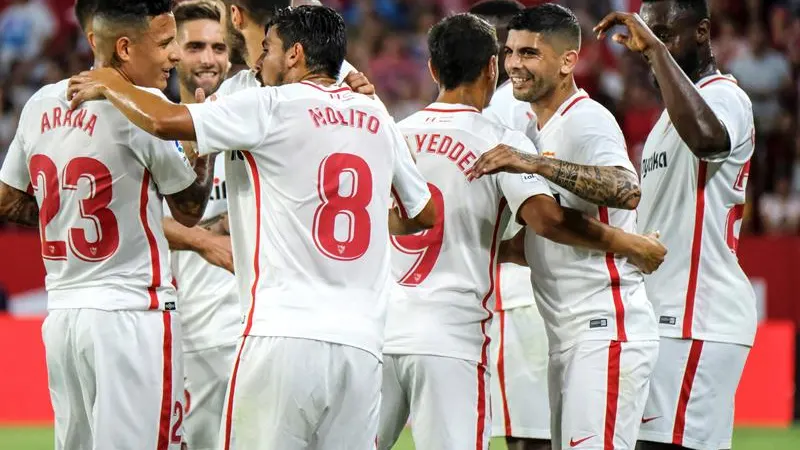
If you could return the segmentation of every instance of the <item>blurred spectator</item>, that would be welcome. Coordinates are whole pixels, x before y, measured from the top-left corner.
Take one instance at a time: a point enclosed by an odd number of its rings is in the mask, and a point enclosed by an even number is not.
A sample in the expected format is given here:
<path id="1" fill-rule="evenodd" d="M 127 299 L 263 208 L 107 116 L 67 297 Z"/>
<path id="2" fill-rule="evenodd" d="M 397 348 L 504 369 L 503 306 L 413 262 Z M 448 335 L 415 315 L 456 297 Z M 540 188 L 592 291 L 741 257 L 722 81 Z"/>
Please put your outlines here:
<path id="1" fill-rule="evenodd" d="M 791 172 L 791 176 L 793 181 L 792 190 L 793 194 L 800 195 L 800 132 L 798 132 L 795 137 L 794 142 L 794 155 Z"/>
<path id="2" fill-rule="evenodd" d="M 754 116 L 756 120 L 757 131 L 761 134 L 770 134 L 774 129 L 776 122 L 781 110 L 780 99 L 781 94 L 791 89 L 791 71 L 786 56 L 769 47 L 763 26 L 756 23 L 749 27 L 748 49 L 730 62 L 730 70 L 737 79 L 740 85 L 748 94 L 752 100 Z"/>
<path id="3" fill-rule="evenodd" d="M 37 58 L 56 30 L 57 24 L 50 10 L 46 4 L 33 0 L 15 0 L 0 15 L 0 76 L 7 74 L 10 70 L 13 63 L 17 61 L 27 61 Z"/>
<path id="4" fill-rule="evenodd" d="M 790 187 L 790 182 L 787 177 L 783 177 L 777 180 L 776 185 L 775 193 L 766 194 L 761 198 L 760 210 L 763 228 L 766 234 L 777 235 L 794 234 L 798 232 L 798 226 L 800 223 L 800 195 L 791 192 Z"/>
<path id="5" fill-rule="evenodd" d="M 712 43 L 713 53 L 722 72 L 728 72 L 730 62 L 740 57 L 746 50 L 746 43 L 736 32 L 736 26 L 732 20 L 728 17 L 723 17 L 719 22 L 719 31 L 713 38 Z"/>
<path id="6" fill-rule="evenodd" d="M 662 113 L 662 108 L 654 94 L 641 83 L 630 83 L 624 97 L 625 99 L 621 107 L 624 112 L 622 117 L 621 126 L 626 139 L 628 154 L 638 173 L 640 169 L 642 149 L 650 132 Z"/>

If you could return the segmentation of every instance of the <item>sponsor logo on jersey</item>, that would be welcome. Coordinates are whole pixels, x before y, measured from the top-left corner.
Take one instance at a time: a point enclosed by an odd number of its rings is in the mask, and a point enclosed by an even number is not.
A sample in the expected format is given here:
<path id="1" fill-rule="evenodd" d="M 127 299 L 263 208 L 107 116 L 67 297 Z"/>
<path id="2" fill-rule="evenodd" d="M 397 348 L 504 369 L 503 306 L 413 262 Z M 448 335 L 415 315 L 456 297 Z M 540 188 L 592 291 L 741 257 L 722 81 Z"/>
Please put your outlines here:
<path id="1" fill-rule="evenodd" d="M 590 320 L 589 324 L 589 328 L 591 329 L 598 328 L 603 328 L 608 326 L 608 320 L 604 318 L 602 319 L 594 319 Z"/>
<path id="2" fill-rule="evenodd" d="M 180 154 L 185 165 L 190 166 L 192 166 L 191 165 L 185 153 L 184 148 L 181 142 L 176 140 L 174 143 L 177 150 Z"/>
<path id="3" fill-rule="evenodd" d="M 210 201 L 227 200 L 227 188 L 226 181 L 219 178 L 215 177 L 213 181 L 213 184 L 209 198 Z"/>
<path id="4" fill-rule="evenodd" d="M 643 159 L 641 167 L 642 175 L 643 180 L 648 174 L 654 170 L 659 169 L 665 169 L 668 165 L 667 155 L 666 152 L 657 152 L 651 156 Z"/>
<path id="5" fill-rule="evenodd" d="M 676 325 L 677 321 L 676 317 L 668 316 L 660 316 L 659 321 L 660 324 L 669 325 Z"/>
<path id="6" fill-rule="evenodd" d="M 526 174 L 521 174 L 522 180 L 523 182 L 528 183 L 532 183 L 537 181 L 537 178 L 535 174 L 530 174 L 524 173 Z"/>
<path id="7" fill-rule="evenodd" d="M 176 303 L 174 302 L 165 302 L 165 303 L 164 307 L 165 311 L 172 311 L 176 310 Z"/>

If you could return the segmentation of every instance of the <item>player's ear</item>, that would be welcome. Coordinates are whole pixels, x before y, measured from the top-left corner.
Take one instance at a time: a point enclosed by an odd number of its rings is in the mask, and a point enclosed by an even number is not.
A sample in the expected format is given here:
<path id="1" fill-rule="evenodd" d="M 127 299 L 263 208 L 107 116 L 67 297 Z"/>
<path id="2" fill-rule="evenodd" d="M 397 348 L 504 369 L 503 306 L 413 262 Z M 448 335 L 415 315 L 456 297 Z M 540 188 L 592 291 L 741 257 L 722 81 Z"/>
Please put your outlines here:
<path id="1" fill-rule="evenodd" d="M 439 84 L 439 77 L 437 72 L 434 68 L 432 64 L 430 58 L 428 61 L 428 66 L 429 72 L 432 78 L 437 85 Z"/>
<path id="2" fill-rule="evenodd" d="M 698 44 L 705 44 L 709 41 L 711 32 L 711 28 L 709 19 L 705 18 L 699 22 L 696 28 L 695 33 L 695 37 Z"/>
<path id="3" fill-rule="evenodd" d="M 562 56 L 561 72 L 563 75 L 567 75 L 573 72 L 578 62 L 578 50 L 566 50 Z"/>
<path id="4" fill-rule="evenodd" d="M 287 68 L 291 68 L 297 66 L 301 61 L 305 59 L 304 49 L 301 43 L 295 42 L 286 52 L 286 60 Z"/>
<path id="5" fill-rule="evenodd" d="M 235 5 L 231 5 L 230 8 L 231 22 L 234 26 L 236 30 L 241 31 L 244 27 L 244 17 L 242 11 L 239 7 Z"/>
<path id="6" fill-rule="evenodd" d="M 95 54 L 97 50 L 95 40 L 95 35 L 93 31 L 87 33 L 86 36 L 92 50 Z"/>
<path id="7" fill-rule="evenodd" d="M 132 42 L 130 38 L 126 36 L 121 36 L 115 41 L 114 55 L 121 62 L 127 62 L 130 60 L 131 46 Z"/>
<path id="8" fill-rule="evenodd" d="M 493 55 L 490 59 L 487 68 L 487 74 L 490 79 L 493 80 L 495 85 L 496 85 L 499 73 L 498 60 L 497 55 Z"/>

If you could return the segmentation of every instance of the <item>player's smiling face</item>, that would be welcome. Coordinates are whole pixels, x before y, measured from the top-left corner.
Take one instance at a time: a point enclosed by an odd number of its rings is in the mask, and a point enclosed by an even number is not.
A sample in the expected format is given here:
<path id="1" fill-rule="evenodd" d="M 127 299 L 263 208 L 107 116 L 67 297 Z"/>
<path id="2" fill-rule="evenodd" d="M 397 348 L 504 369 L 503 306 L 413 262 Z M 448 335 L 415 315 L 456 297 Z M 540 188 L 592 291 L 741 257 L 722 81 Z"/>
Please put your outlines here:
<path id="1" fill-rule="evenodd" d="M 261 56 L 257 62 L 255 68 L 257 72 L 257 76 L 263 85 L 268 86 L 279 86 L 284 84 L 287 69 L 286 58 L 286 53 L 283 42 L 278 35 L 276 27 L 270 27 L 265 37 L 263 44 L 263 51 Z"/>
<path id="2" fill-rule="evenodd" d="M 179 28 L 178 39 L 181 50 L 181 60 L 178 66 L 178 73 L 182 85 L 190 92 L 194 92 L 198 87 L 203 89 L 208 96 L 214 93 L 223 80 L 228 64 L 228 53 L 226 45 L 223 40 L 222 30 L 220 24 L 212 20 L 203 19 L 186 22 Z"/>
<path id="3" fill-rule="evenodd" d="M 166 88 L 170 72 L 180 60 L 179 49 L 176 40 L 176 26 L 174 16 L 170 13 L 157 16 L 149 20 L 149 29 L 145 31 L 136 39 L 132 41 L 129 47 L 129 60 L 124 70 L 135 84 L 145 87 L 154 87 L 162 90 Z"/>
<path id="4" fill-rule="evenodd" d="M 510 30 L 504 49 L 504 58 L 505 69 L 512 83 L 515 98 L 522 101 L 533 103 L 547 96 L 554 90 L 558 80 L 560 55 L 546 41 L 542 34 L 521 30 Z"/>

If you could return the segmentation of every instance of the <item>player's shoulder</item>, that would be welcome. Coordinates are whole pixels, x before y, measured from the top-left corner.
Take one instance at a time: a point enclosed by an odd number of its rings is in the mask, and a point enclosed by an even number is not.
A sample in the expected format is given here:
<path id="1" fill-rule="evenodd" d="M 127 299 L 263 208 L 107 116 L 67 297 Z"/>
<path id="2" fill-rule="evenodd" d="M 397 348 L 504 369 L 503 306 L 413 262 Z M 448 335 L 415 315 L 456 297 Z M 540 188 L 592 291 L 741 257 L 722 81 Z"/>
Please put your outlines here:
<path id="1" fill-rule="evenodd" d="M 69 79 L 65 79 L 55 83 L 46 85 L 42 87 L 31 96 L 28 102 L 33 102 L 45 99 L 58 99 L 66 102 L 66 94 L 69 83 Z"/>
<path id="2" fill-rule="evenodd" d="M 579 136 L 583 134 L 591 135 L 602 134 L 621 134 L 621 129 L 615 117 L 607 108 L 597 101 L 588 96 L 585 92 L 583 92 L 566 101 L 559 113 L 562 117 L 560 126 L 568 130 L 571 135 L 575 136 Z"/>
<path id="3" fill-rule="evenodd" d="M 384 120 L 393 120 L 381 102 L 368 96 L 353 91 L 350 87 L 337 85 L 325 86 L 305 81 L 275 87 L 275 91 L 277 102 L 282 103 L 307 103 L 316 107 L 347 108 L 358 108 L 369 114 Z"/>
<path id="4" fill-rule="evenodd" d="M 724 100 L 739 101 L 751 107 L 751 100 L 747 94 L 738 84 L 736 78 L 731 75 L 719 74 L 715 74 L 700 80 L 697 84 L 697 86 L 702 96 L 705 98 L 715 97 Z"/>
<path id="5" fill-rule="evenodd" d="M 218 89 L 215 94 L 219 96 L 229 95 L 242 90 L 254 87 L 260 87 L 261 85 L 255 75 L 251 70 L 242 70 L 224 81 L 223 82 Z"/>

